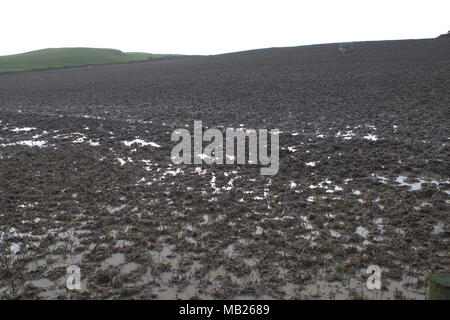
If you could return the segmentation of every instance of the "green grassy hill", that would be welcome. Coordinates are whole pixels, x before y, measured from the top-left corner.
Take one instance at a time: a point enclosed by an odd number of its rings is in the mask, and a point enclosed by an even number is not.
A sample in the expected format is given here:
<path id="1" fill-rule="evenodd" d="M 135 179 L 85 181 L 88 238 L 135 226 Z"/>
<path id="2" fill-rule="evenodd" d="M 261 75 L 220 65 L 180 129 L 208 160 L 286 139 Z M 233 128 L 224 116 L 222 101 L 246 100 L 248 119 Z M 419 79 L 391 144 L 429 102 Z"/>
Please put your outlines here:
<path id="1" fill-rule="evenodd" d="M 50 48 L 14 55 L 0 56 L 0 72 L 10 72 L 19 71 L 38 70 L 56 68 L 80 66 L 100 64 L 130 62 L 139 61 L 143 61 L 154 58 L 169 57 L 178 56 L 176 55 L 154 54 L 134 52 L 125 53 L 121 51 L 113 49 L 81 48 Z"/>

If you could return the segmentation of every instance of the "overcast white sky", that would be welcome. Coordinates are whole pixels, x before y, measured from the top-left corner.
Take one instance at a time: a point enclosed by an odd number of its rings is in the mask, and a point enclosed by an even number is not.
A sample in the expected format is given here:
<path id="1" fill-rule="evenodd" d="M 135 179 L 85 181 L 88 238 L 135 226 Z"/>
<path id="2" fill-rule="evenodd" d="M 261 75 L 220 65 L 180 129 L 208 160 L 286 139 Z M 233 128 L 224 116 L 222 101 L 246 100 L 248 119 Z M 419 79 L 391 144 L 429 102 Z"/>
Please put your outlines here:
<path id="1" fill-rule="evenodd" d="M 227 0 L 223 1 L 209 0 L 128 0 L 116 1 L 76 0 L 72 1 L 58 0 L 0 0 L 0 55 L 12 54 L 50 47 L 92 47 L 113 48 L 125 51 L 137 51 L 155 53 L 212 54 L 278 46 L 292 46 L 321 43 L 370 40 L 432 38 L 450 30 L 450 0 L 407 1 L 387 0 L 332 1 L 318 0 L 303 1 Z"/>

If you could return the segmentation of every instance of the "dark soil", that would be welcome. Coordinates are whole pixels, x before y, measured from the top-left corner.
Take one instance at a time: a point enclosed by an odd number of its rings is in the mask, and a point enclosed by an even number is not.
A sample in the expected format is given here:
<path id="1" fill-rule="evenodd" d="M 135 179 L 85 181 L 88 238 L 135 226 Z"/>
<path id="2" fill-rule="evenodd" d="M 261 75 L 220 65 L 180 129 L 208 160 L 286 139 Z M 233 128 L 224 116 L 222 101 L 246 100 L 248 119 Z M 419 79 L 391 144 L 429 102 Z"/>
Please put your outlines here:
<path id="1" fill-rule="evenodd" d="M 252 51 L 207 57 L 192 57 L 135 64 L 113 65 L 0 75 L 0 298 L 187 298 L 418 298 L 425 298 L 424 281 L 429 274 L 449 267 L 449 160 L 450 42 L 448 38 L 426 40 L 355 43 L 353 53 L 341 54 L 336 44 Z M 175 143 L 170 141 L 171 132 L 179 127 L 193 129 L 193 120 L 202 120 L 205 127 L 280 128 L 280 170 L 274 177 L 261 176 L 258 165 L 172 165 L 170 154 Z M 382 291 L 367 291 L 365 269 L 372 264 L 382 267 Z M 66 268 L 73 263 L 81 268 L 82 291 L 65 290 Z M 138 138 L 161 146 L 125 146 L 124 142 Z"/>

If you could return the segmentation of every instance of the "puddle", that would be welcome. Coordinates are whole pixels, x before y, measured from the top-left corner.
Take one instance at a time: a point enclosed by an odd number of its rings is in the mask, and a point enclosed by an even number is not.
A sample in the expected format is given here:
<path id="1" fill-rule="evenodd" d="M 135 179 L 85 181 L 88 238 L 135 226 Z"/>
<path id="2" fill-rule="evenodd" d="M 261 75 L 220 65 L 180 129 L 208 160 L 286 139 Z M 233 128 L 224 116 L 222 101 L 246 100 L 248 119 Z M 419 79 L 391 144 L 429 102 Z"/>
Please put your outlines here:
<path id="1" fill-rule="evenodd" d="M 34 127 L 24 127 L 22 128 L 15 128 L 10 131 L 12 131 L 17 133 L 20 132 L 27 132 L 32 130 L 36 130 L 36 128 Z"/>
<path id="2" fill-rule="evenodd" d="M 40 279 L 38 280 L 33 280 L 28 283 L 30 283 L 35 287 L 40 288 L 44 288 L 46 289 L 52 287 L 54 284 L 54 282 L 49 280 L 50 279 Z"/>
<path id="3" fill-rule="evenodd" d="M 445 232 L 444 228 L 444 224 L 443 224 L 440 222 L 438 222 L 433 228 L 432 234 L 437 235 L 438 235 Z"/>
<path id="4" fill-rule="evenodd" d="M 367 237 L 369 233 L 369 231 L 365 228 L 361 226 L 358 226 L 355 232 L 355 233 L 364 238 L 368 238 Z"/>
<path id="5" fill-rule="evenodd" d="M 378 139 L 378 137 L 376 135 L 368 134 L 367 135 L 363 137 L 365 139 L 371 141 L 377 141 Z"/>
<path id="6" fill-rule="evenodd" d="M 135 263 L 131 262 L 132 263 L 128 263 L 122 266 L 120 270 L 121 274 L 127 274 L 131 273 L 139 268 L 139 265 Z"/>
<path id="7" fill-rule="evenodd" d="M 339 232 L 332 230 L 330 230 L 330 233 L 332 237 L 339 238 L 341 237 L 341 234 Z"/>
<path id="8" fill-rule="evenodd" d="M 413 183 L 407 183 L 404 181 L 408 179 L 407 178 L 406 176 L 398 176 L 395 180 L 395 182 L 399 184 L 399 186 L 405 186 L 410 187 L 410 189 L 411 191 L 420 190 L 421 188 L 422 183 L 426 182 L 424 181 L 426 180 L 419 179 L 419 182 Z"/>
<path id="9" fill-rule="evenodd" d="M 120 253 L 116 253 L 114 254 L 103 262 L 102 265 L 103 268 L 106 268 L 110 266 L 118 266 L 124 263 L 125 262 L 125 258 L 124 254 Z"/>
<path id="10" fill-rule="evenodd" d="M 133 144 L 137 144 L 141 147 L 148 146 L 157 147 L 155 148 L 159 148 L 162 146 L 158 144 L 153 142 L 147 142 L 143 140 L 139 139 L 133 139 L 135 140 L 127 141 L 123 141 L 123 143 L 127 146 L 132 146 Z"/>

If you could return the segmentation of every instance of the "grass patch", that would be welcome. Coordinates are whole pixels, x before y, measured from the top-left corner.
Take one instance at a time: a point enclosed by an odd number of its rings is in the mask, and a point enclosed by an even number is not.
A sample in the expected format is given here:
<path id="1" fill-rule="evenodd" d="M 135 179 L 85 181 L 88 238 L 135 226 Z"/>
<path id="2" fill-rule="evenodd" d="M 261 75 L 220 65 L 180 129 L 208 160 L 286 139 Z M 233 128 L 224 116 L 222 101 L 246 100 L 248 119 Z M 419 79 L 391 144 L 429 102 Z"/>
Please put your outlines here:
<path id="1" fill-rule="evenodd" d="M 126 53 L 119 50 L 111 49 L 83 48 L 50 48 L 14 55 L 0 56 L 0 72 L 10 72 L 49 69 L 80 66 L 115 63 L 119 63 L 143 61 L 155 58 L 174 57 L 181 55 L 159 54 L 155 54 L 136 52 L 132 52 Z"/>

